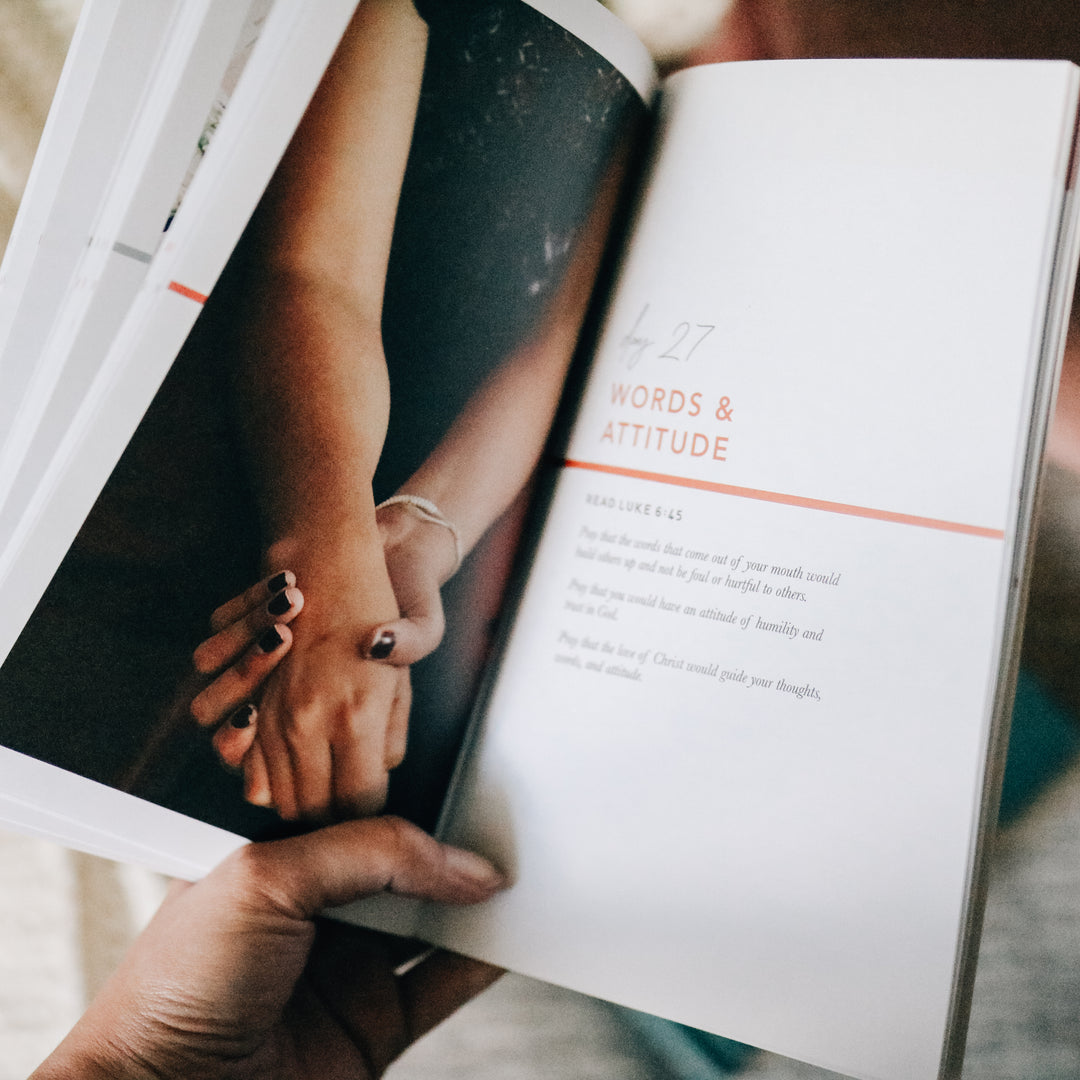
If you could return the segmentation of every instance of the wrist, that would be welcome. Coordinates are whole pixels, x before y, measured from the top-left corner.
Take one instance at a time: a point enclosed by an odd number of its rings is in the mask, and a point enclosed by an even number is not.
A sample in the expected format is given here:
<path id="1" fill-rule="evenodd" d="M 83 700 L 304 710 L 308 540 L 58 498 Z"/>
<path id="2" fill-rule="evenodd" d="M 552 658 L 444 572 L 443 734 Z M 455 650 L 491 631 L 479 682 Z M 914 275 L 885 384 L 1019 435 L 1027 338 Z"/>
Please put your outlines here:
<path id="1" fill-rule="evenodd" d="M 133 1057 L 126 1057 L 119 1052 L 97 1045 L 98 1040 L 93 1040 L 93 1045 L 83 1045 L 88 1041 L 80 1038 L 82 1021 L 67 1038 L 30 1076 L 28 1080 L 152 1080 L 162 1074 L 140 1067 Z M 72 1046 L 73 1041 L 80 1045 Z"/>
<path id="2" fill-rule="evenodd" d="M 399 495 L 377 506 L 377 516 L 383 549 L 389 563 L 393 563 L 395 555 L 405 554 L 412 563 L 428 567 L 441 587 L 458 569 L 464 554 L 459 532 L 454 523 L 444 516 L 436 505 L 423 497 Z"/>
<path id="3" fill-rule="evenodd" d="M 373 520 L 370 528 L 347 529 L 340 533 L 300 533 L 277 538 L 267 549 L 264 558 L 264 572 L 273 573 L 285 569 L 292 570 L 304 597 L 304 610 L 294 629 L 317 626 L 321 629 L 363 636 L 376 624 L 398 618 L 398 609 L 385 561 L 380 533 Z"/>

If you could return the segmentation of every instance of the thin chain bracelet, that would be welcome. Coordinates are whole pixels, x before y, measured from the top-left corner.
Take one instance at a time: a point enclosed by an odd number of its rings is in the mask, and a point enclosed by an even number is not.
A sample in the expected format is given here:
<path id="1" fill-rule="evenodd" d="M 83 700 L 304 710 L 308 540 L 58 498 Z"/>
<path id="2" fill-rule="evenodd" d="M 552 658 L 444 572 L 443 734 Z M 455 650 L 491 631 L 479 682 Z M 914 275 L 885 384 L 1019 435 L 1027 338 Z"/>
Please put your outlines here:
<path id="1" fill-rule="evenodd" d="M 462 563 L 463 555 L 459 531 L 456 526 L 442 513 L 434 502 L 422 496 L 406 493 L 400 493 L 392 496 L 377 505 L 376 511 L 396 504 L 407 508 L 423 521 L 441 526 L 447 529 L 453 538 L 455 554 L 455 563 L 452 573 L 456 573 Z"/>

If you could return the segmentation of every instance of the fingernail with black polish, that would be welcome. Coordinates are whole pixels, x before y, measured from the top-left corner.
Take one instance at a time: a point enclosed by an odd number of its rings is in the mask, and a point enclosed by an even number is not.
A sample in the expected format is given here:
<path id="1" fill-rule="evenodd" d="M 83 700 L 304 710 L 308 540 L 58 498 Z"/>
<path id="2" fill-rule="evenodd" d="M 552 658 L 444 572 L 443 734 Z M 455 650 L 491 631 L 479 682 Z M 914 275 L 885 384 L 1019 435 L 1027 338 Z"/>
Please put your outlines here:
<path id="1" fill-rule="evenodd" d="M 274 616 L 279 616 L 284 614 L 289 610 L 292 605 L 286 589 L 285 588 L 273 597 L 267 605 L 267 609 L 268 613 Z"/>
<path id="2" fill-rule="evenodd" d="M 288 573 L 283 571 L 273 576 L 267 583 L 270 594 L 277 594 L 289 586 L 289 582 Z"/>
<path id="3" fill-rule="evenodd" d="M 248 703 L 235 711 L 230 717 L 230 723 L 233 728 L 240 729 L 245 729 L 252 723 L 255 718 L 257 710 L 253 703 Z"/>
<path id="4" fill-rule="evenodd" d="M 384 630 L 379 632 L 369 649 L 368 654 L 371 659 L 379 660 L 386 659 L 392 652 L 396 644 L 396 637 L 392 630 Z"/>
<path id="5" fill-rule="evenodd" d="M 265 631 L 259 638 L 257 643 L 260 650 L 264 653 L 270 653 L 274 651 L 283 644 L 284 640 L 277 626 L 272 626 Z"/>

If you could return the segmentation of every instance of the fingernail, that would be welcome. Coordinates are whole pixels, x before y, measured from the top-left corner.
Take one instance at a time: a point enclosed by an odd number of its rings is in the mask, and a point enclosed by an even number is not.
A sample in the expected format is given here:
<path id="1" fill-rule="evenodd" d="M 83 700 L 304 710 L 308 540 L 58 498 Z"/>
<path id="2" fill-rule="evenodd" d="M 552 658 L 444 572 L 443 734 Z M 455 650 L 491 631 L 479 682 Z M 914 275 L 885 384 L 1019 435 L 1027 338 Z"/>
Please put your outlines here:
<path id="1" fill-rule="evenodd" d="M 235 711 L 230 717 L 229 721 L 232 727 L 238 729 L 245 729 L 254 721 L 257 711 L 255 706 L 251 703 L 247 703 Z"/>
<path id="2" fill-rule="evenodd" d="M 279 616 L 284 614 L 292 607 L 292 602 L 288 594 L 288 589 L 283 589 L 272 598 L 267 605 L 267 609 L 268 613 L 274 616 Z"/>
<path id="3" fill-rule="evenodd" d="M 386 659 L 392 652 L 396 644 L 396 637 L 393 631 L 389 630 L 382 630 L 378 634 L 367 652 L 370 659 L 381 660 Z"/>
<path id="4" fill-rule="evenodd" d="M 270 653 L 274 651 L 282 645 L 284 640 L 276 625 L 267 629 L 259 638 L 257 642 L 258 648 L 264 653 Z"/>
<path id="5" fill-rule="evenodd" d="M 446 862 L 452 870 L 485 890 L 494 891 L 505 888 L 509 882 L 492 864 L 482 857 L 458 848 L 446 847 Z"/>
<path id="6" fill-rule="evenodd" d="M 293 584 L 295 580 L 290 571 L 283 571 L 270 578 L 267 584 L 268 590 L 271 594 L 276 594 Z"/>

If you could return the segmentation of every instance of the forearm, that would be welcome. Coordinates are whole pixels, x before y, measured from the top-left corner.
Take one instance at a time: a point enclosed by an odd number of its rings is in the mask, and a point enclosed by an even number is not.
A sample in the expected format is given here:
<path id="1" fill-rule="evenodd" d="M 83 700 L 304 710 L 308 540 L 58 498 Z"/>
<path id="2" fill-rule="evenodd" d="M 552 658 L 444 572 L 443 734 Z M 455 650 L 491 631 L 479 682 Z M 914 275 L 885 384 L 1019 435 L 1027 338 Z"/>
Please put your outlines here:
<path id="1" fill-rule="evenodd" d="M 238 408 L 249 453 L 268 544 L 289 537 L 331 536 L 351 531 L 371 532 L 374 511 L 370 486 L 385 435 L 389 409 L 389 385 L 378 326 L 370 323 L 350 290 L 278 268 L 261 279 L 250 302 L 249 330 L 238 365 Z"/>
<path id="2" fill-rule="evenodd" d="M 459 531 L 462 555 L 468 552 L 523 488 L 539 459 L 556 410 L 573 344 L 567 350 L 537 348 L 512 358 L 479 389 L 437 448 L 403 486 L 404 491 L 431 499 Z"/>
<path id="3" fill-rule="evenodd" d="M 400 189 L 410 146 L 426 47 L 426 28 L 409 0 L 363 0 L 263 200 L 248 235 L 237 369 L 238 401 L 269 541 L 300 535 L 325 536 L 362 528 L 373 534 L 372 478 L 387 427 L 389 390 L 380 330 L 384 284 Z"/>
<path id="4" fill-rule="evenodd" d="M 458 529 L 463 552 L 467 552 L 516 498 L 538 462 L 549 433 L 580 333 L 607 239 L 626 160 L 622 153 L 611 167 L 576 244 L 562 282 L 532 338 L 521 345 L 477 391 L 440 444 L 402 489 L 431 499 Z"/>

